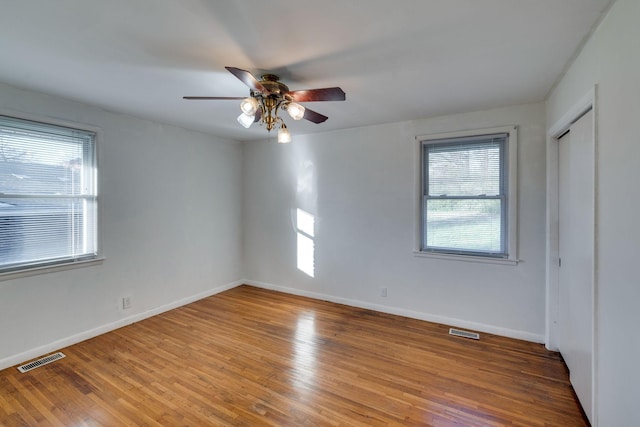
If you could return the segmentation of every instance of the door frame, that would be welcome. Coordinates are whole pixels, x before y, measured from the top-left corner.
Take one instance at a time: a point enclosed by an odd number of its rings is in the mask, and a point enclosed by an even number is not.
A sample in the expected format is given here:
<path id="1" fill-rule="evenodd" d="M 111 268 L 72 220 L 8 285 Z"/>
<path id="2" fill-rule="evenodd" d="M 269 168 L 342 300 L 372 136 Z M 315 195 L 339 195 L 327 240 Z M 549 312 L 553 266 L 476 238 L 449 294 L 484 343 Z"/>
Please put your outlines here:
<path id="1" fill-rule="evenodd" d="M 570 126 L 589 110 L 593 109 L 593 119 L 592 126 L 594 157 L 593 172 L 594 204 L 593 209 L 594 225 L 593 258 L 594 262 L 592 274 L 593 280 L 592 286 L 593 308 L 593 322 L 591 326 L 593 341 L 592 353 L 593 357 L 592 368 L 592 409 L 593 427 L 597 426 L 597 386 L 598 382 L 597 369 L 597 351 L 598 345 L 597 322 L 598 303 L 597 294 L 597 268 L 598 264 L 597 237 L 598 175 L 597 160 L 598 148 L 597 125 L 598 120 L 597 99 L 597 84 L 567 111 L 547 132 L 547 156 L 546 163 L 547 167 L 546 206 L 546 280 L 545 346 L 550 350 L 558 351 L 559 287 L 559 145 L 558 138 L 568 130 Z"/>

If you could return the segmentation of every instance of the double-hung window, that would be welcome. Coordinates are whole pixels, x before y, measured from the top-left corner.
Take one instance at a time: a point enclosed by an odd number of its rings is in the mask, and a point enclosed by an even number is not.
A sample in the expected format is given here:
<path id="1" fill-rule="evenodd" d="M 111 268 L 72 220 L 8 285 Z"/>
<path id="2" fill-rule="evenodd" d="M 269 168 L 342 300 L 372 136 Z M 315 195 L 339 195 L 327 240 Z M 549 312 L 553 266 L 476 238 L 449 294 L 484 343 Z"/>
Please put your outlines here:
<path id="1" fill-rule="evenodd" d="M 421 240 L 420 251 L 424 253 L 456 255 L 503 259 L 514 259 L 515 245 L 515 213 L 515 201 L 514 192 L 515 180 L 509 178 L 515 171 L 515 156 L 510 163 L 510 154 L 515 154 L 515 128 L 505 128 L 502 132 L 443 137 L 425 137 L 420 139 L 421 155 Z"/>
<path id="2" fill-rule="evenodd" d="M 58 264 L 65 264 L 95 258 L 97 254 L 97 178 L 95 140 L 96 134 L 90 131 L 14 118 L 0 115 L 0 273 Z"/>

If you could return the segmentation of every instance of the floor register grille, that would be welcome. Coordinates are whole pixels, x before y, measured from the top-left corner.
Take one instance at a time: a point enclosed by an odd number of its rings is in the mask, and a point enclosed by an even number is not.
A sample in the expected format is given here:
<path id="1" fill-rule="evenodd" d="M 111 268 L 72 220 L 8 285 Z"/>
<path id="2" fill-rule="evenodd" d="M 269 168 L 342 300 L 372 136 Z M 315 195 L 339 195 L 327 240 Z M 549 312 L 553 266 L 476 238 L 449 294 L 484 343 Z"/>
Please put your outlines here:
<path id="1" fill-rule="evenodd" d="M 53 354 L 52 354 L 31 362 L 18 367 L 17 369 L 22 373 L 25 373 L 29 371 L 61 359 L 65 357 L 64 353 L 58 352 Z"/>

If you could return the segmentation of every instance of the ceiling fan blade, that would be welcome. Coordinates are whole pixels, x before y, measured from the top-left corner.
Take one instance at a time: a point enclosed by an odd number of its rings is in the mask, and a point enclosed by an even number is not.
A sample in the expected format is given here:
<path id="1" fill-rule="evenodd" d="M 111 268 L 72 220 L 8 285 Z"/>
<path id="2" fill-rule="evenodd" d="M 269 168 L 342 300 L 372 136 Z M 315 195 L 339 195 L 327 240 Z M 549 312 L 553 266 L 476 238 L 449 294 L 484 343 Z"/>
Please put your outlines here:
<path id="1" fill-rule="evenodd" d="M 232 67 L 225 67 L 226 69 L 251 89 L 258 91 L 262 93 L 267 93 L 268 91 L 250 72 L 238 68 Z"/>
<path id="2" fill-rule="evenodd" d="M 241 100 L 245 98 L 246 97 L 213 97 L 193 96 L 183 96 L 183 99 L 190 100 Z"/>
<path id="3" fill-rule="evenodd" d="M 262 110 L 260 109 L 258 109 L 255 114 L 254 123 L 256 123 L 260 121 L 262 117 Z"/>
<path id="4" fill-rule="evenodd" d="M 347 98 L 345 93 L 340 87 L 333 87 L 329 88 L 325 88 L 307 90 L 291 91 L 286 94 L 291 97 L 293 101 L 298 102 L 330 101 L 343 101 Z"/>
<path id="5" fill-rule="evenodd" d="M 314 111 L 307 108 L 305 108 L 305 110 L 303 118 L 307 120 L 317 124 L 325 121 L 329 118 L 328 117 Z"/>

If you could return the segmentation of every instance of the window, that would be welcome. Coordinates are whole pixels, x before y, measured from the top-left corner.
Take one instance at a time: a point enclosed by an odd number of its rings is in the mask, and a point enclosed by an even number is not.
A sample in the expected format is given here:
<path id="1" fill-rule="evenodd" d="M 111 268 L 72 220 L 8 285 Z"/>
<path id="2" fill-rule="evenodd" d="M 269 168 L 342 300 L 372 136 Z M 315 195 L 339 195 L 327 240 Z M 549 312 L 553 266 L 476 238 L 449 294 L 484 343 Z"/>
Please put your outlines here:
<path id="1" fill-rule="evenodd" d="M 421 225 L 420 252 L 430 254 L 441 254 L 471 256 L 500 259 L 515 259 L 515 187 L 515 166 L 515 156 L 516 136 L 514 128 L 505 128 L 500 132 L 448 135 L 421 138 Z"/>
<path id="2" fill-rule="evenodd" d="M 97 176 L 95 154 L 95 133 L 87 131 L 4 116 L 0 116 L 0 272 L 7 272 L 42 266 L 80 261 L 97 257 Z"/>

